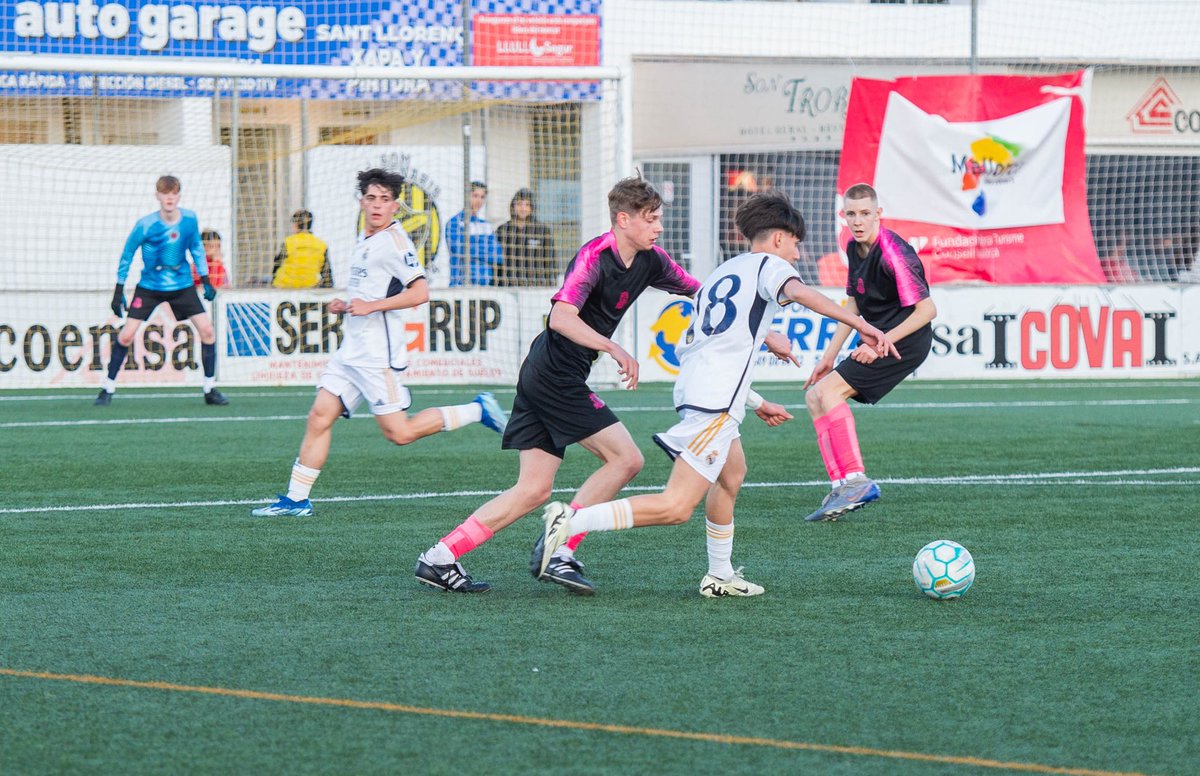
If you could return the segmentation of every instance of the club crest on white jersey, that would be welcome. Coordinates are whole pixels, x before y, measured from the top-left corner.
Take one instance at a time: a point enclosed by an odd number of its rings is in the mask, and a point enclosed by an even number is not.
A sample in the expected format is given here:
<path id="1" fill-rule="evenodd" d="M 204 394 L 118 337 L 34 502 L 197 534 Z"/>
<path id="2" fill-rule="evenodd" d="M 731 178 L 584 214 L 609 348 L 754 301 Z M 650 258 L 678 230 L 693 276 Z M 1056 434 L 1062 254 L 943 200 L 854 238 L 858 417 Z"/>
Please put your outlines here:
<path id="1" fill-rule="evenodd" d="M 348 298 L 376 301 L 398 294 L 425 274 L 411 239 L 397 222 L 389 227 L 361 240 L 351 259 Z M 407 345 L 404 325 L 408 317 L 408 310 L 380 311 L 364 316 L 347 315 L 345 336 L 336 357 L 346 364 L 363 367 L 388 367 L 399 370 L 407 368 Z"/>

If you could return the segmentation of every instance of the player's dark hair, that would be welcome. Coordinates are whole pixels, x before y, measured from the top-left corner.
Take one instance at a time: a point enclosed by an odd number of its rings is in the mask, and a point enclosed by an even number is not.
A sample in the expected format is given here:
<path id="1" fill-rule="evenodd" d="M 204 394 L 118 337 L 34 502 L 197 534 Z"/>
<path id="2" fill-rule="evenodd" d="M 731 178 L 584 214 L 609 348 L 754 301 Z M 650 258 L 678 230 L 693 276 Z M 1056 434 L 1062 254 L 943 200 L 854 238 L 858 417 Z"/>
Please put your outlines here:
<path id="1" fill-rule="evenodd" d="M 177 177 L 170 175 L 165 175 L 158 178 L 156 185 L 156 191 L 160 193 L 171 193 L 181 191 L 181 182 Z"/>
<path id="2" fill-rule="evenodd" d="M 202 229 L 200 236 L 202 241 L 209 241 L 214 240 L 219 241 L 222 239 L 220 233 L 216 230 L 211 228 Z"/>
<path id="3" fill-rule="evenodd" d="M 481 190 L 486 193 L 488 190 L 488 186 L 482 181 L 475 180 L 470 183 L 472 191 L 477 190 Z"/>
<path id="4" fill-rule="evenodd" d="M 876 190 L 870 185 L 863 183 L 855 184 L 848 188 L 844 196 L 845 200 L 854 199 L 869 199 L 878 204 L 878 196 Z"/>
<path id="5" fill-rule="evenodd" d="M 660 195 L 650 183 L 643 178 L 639 169 L 636 176 L 628 177 L 618 182 L 608 193 L 608 200 L 610 211 L 610 221 L 615 224 L 618 213 L 623 212 L 636 215 L 657 210 L 664 205 Z"/>
<path id="6" fill-rule="evenodd" d="M 291 218 L 293 223 L 302 231 L 310 231 L 312 227 L 314 219 L 312 212 L 306 209 L 301 209 L 294 212 Z"/>
<path id="7" fill-rule="evenodd" d="M 786 194 L 781 191 L 770 191 L 754 194 L 739 206 L 735 215 L 735 222 L 740 233 L 747 239 L 752 242 L 767 233 L 776 230 L 781 230 L 802 240 L 806 237 L 806 224 L 800 212 L 794 207 Z"/>
<path id="8" fill-rule="evenodd" d="M 365 195 L 370 185 L 378 185 L 390 190 L 395 199 L 400 199 L 401 193 L 406 180 L 401 174 L 379 168 L 372 168 L 358 173 L 357 179 L 360 194 Z"/>

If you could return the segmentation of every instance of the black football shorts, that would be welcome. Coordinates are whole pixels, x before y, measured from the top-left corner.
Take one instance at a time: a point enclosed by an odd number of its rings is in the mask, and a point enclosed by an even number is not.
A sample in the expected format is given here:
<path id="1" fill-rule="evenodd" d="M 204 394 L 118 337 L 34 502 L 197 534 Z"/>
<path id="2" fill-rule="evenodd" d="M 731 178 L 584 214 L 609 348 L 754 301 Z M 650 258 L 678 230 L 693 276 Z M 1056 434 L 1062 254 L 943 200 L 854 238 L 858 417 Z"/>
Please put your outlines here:
<path id="1" fill-rule="evenodd" d="M 875 404 L 918 368 L 928 356 L 932 343 L 932 328 L 928 326 L 895 343 L 901 358 L 885 357 L 866 365 L 847 358 L 834 368 L 857 393 L 853 398 L 860 403 Z"/>
<path id="2" fill-rule="evenodd" d="M 160 304 L 165 303 L 169 304 L 177 321 L 183 321 L 195 315 L 206 312 L 194 287 L 195 286 L 173 291 L 157 291 L 143 288 L 139 285 L 135 289 L 134 294 L 128 306 L 128 318 L 145 321 L 150 317 L 154 309 Z"/>
<path id="3" fill-rule="evenodd" d="M 614 412 L 582 381 L 559 381 L 544 371 L 532 367 L 527 363 L 522 366 L 512 408 L 502 442 L 502 448 L 519 450 L 540 449 L 562 458 L 567 447 L 619 422 Z"/>

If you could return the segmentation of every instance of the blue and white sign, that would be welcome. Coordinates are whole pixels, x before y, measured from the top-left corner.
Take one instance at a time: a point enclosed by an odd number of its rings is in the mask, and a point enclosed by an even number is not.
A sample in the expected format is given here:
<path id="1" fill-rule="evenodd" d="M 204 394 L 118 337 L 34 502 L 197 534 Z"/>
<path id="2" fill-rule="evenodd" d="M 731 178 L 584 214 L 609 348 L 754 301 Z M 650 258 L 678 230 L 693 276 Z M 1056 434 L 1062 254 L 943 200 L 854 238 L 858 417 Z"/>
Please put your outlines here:
<path id="1" fill-rule="evenodd" d="M 313 0 L 261 2 L 142 2 L 138 0 L 54 2 L 33 1 L 0 3 L 0 50 L 23 53 L 131 57 L 213 58 L 260 63 L 396 67 L 397 79 L 335 82 L 266 78 L 228 79 L 197 77 L 0 72 L 0 94 L 26 94 L 141 96 L 207 95 L 236 87 L 245 97 L 404 98 L 458 98 L 457 89 L 404 77 L 403 67 L 454 67 L 463 65 L 462 4 L 449 0 L 317 2 Z M 601 0 L 476 0 L 471 13 L 544 14 L 555 15 L 600 14 Z M 595 84 L 473 85 L 478 94 L 543 99 L 595 99 L 600 95 Z"/>

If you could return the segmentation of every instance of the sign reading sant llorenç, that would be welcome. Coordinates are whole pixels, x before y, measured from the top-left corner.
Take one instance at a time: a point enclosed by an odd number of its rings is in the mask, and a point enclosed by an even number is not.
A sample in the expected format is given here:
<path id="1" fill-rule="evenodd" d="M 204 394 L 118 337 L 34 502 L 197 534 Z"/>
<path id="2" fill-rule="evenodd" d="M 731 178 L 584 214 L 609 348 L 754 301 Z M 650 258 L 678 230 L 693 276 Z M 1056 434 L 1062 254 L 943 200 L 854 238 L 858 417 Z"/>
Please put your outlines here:
<path id="1" fill-rule="evenodd" d="M 1084 148 L 1087 75 L 1081 71 L 1057 76 L 934 76 L 881 80 L 855 79 L 852 85 L 838 179 L 839 194 L 857 183 L 871 183 L 879 194 L 884 226 L 898 233 L 918 251 L 931 282 L 980 281 L 995 283 L 1104 283 L 1093 239 L 1087 206 Z M 843 249 L 851 237 L 843 228 L 841 242 Z"/>

